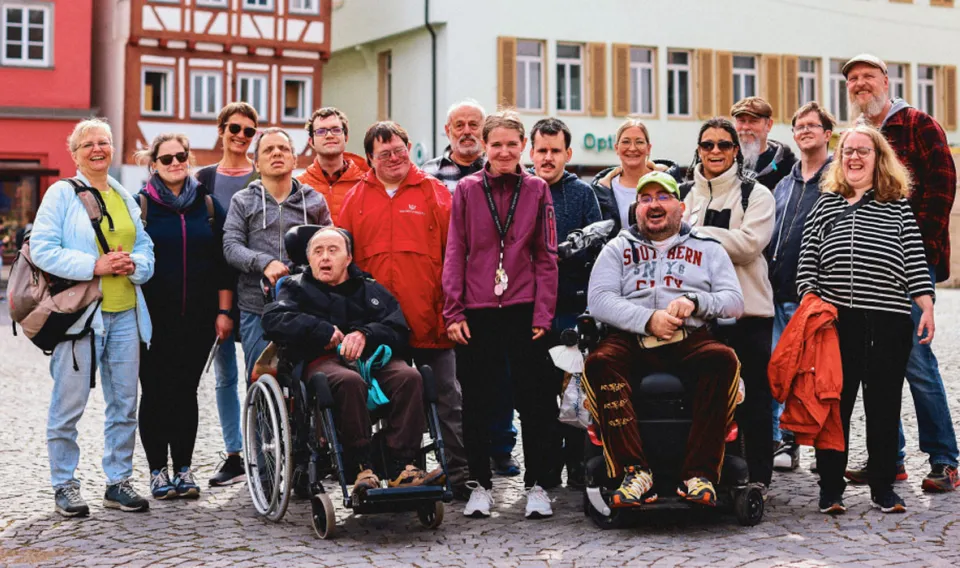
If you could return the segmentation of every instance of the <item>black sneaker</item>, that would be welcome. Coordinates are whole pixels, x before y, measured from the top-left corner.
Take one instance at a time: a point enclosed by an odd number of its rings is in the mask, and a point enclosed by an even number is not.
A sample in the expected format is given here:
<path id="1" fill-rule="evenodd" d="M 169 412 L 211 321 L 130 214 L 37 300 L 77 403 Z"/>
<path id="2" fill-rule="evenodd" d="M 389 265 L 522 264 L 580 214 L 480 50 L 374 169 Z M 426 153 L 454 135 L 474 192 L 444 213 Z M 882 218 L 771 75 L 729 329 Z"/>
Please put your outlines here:
<path id="1" fill-rule="evenodd" d="M 103 506 L 107 508 L 114 508 L 126 512 L 141 512 L 149 510 L 149 503 L 134 490 L 129 479 L 113 485 L 108 485 L 104 497 Z"/>
<path id="2" fill-rule="evenodd" d="M 886 513 L 902 513 L 906 512 L 906 506 L 904 500 L 891 489 L 883 494 L 871 496 L 872 506 L 877 508 Z"/>
<path id="3" fill-rule="evenodd" d="M 243 460 L 239 454 L 230 454 L 225 457 L 217 472 L 209 481 L 209 485 L 213 487 L 225 486 L 246 481 L 246 474 Z"/>
<path id="4" fill-rule="evenodd" d="M 869 481 L 869 476 L 867 462 L 856 468 L 849 468 L 845 470 L 844 476 L 848 479 L 851 484 L 867 484 Z M 908 475 L 903 464 L 898 464 L 895 480 L 896 482 L 908 480 Z"/>
<path id="5" fill-rule="evenodd" d="M 835 495 L 831 496 L 822 492 L 820 494 L 818 507 L 820 512 L 825 514 L 836 515 L 842 514 L 846 512 L 846 508 L 841 495 Z"/>
<path id="6" fill-rule="evenodd" d="M 89 515 L 89 507 L 80 494 L 80 488 L 78 484 L 71 483 L 66 485 L 55 488 L 55 508 L 56 512 L 65 517 L 85 517 Z"/>
<path id="7" fill-rule="evenodd" d="M 516 459 L 515 460 L 511 454 L 497 456 L 491 457 L 491 467 L 494 473 L 498 475 L 512 477 L 520 474 L 520 466 Z"/>

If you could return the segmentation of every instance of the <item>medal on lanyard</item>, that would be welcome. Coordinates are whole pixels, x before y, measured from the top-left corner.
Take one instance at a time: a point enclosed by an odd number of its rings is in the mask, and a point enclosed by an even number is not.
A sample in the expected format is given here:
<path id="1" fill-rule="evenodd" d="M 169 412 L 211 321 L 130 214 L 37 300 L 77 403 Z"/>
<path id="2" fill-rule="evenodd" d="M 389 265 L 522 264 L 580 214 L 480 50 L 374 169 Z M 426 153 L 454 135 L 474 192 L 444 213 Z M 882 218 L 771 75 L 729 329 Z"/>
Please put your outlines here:
<path id="1" fill-rule="evenodd" d="M 500 251 L 498 265 L 495 276 L 494 294 L 499 297 L 507 290 L 509 281 L 508 276 L 503 266 L 503 256 L 504 244 L 501 240 L 500 247 Z"/>
<path id="2" fill-rule="evenodd" d="M 507 289 L 509 282 L 509 278 L 503 265 L 506 234 L 512 224 L 520 194 L 520 190 L 522 185 L 522 176 L 518 178 L 517 186 L 513 194 L 507 215 L 505 223 L 501 223 L 493 198 L 491 189 L 485 173 L 483 174 L 483 186 L 493 221 L 500 237 L 498 266 L 495 273 L 493 292 L 498 297 L 502 296 Z"/>

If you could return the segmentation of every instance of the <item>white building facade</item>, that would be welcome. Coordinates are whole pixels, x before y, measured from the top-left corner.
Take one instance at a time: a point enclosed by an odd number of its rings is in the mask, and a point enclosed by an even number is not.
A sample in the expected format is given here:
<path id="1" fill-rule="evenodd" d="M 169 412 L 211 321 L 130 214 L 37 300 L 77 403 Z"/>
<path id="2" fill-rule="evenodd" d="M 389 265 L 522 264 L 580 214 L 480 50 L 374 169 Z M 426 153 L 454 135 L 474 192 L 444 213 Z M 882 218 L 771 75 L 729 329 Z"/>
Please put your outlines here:
<path id="1" fill-rule="evenodd" d="M 792 143 L 789 121 L 797 107 L 813 99 L 825 105 L 843 122 L 850 119 L 841 64 L 861 51 L 876 54 L 889 64 L 891 92 L 938 118 L 952 144 L 960 144 L 958 125 L 957 66 L 960 62 L 960 8 L 951 0 L 597 0 L 589 3 L 581 0 L 338 0 L 333 3 L 331 57 L 324 69 L 322 101 L 346 112 L 353 127 L 348 149 L 361 154 L 364 127 L 380 119 L 393 119 L 409 130 L 417 163 L 440 153 L 447 143 L 443 130 L 448 105 L 472 97 L 490 111 L 501 105 L 516 107 L 528 128 L 538 119 L 553 115 L 565 121 L 573 133 L 573 161 L 585 174 L 618 161 L 612 149 L 613 135 L 626 116 L 642 118 L 649 128 L 654 158 L 667 158 L 689 165 L 701 121 L 716 115 L 728 115 L 733 102 L 747 95 L 762 95 L 774 107 L 773 139 Z"/>

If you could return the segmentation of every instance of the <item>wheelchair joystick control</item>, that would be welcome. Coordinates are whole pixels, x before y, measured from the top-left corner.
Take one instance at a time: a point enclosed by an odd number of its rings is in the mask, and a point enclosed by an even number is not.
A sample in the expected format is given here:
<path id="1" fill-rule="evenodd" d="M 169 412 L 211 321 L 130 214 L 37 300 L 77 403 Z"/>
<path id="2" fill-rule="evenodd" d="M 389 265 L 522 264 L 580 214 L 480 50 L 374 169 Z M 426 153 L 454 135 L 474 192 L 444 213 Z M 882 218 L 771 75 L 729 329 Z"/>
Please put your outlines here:
<path id="1" fill-rule="evenodd" d="M 562 331 L 560 337 L 561 343 L 566 346 L 570 347 L 577 346 L 579 339 L 578 331 L 574 328 L 567 328 Z"/>

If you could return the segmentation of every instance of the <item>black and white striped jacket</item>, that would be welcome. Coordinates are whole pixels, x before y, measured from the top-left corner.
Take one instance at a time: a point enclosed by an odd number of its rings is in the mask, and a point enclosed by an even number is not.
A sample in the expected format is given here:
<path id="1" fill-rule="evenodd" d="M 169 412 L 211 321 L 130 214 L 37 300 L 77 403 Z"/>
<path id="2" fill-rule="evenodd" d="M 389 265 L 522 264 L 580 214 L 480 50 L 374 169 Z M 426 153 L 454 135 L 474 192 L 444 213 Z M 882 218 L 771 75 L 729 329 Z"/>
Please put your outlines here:
<path id="1" fill-rule="evenodd" d="M 824 228 L 848 206 L 846 199 L 837 193 L 823 192 L 811 211 L 804 228 L 797 277 L 798 294 L 802 297 L 806 292 L 813 292 L 832 304 L 843 307 L 911 314 L 911 298 L 934 293 L 919 229 L 907 199 L 881 203 L 873 199 L 873 193 L 871 189 L 863 198 L 871 200 L 833 225 L 824 238 Z"/>

